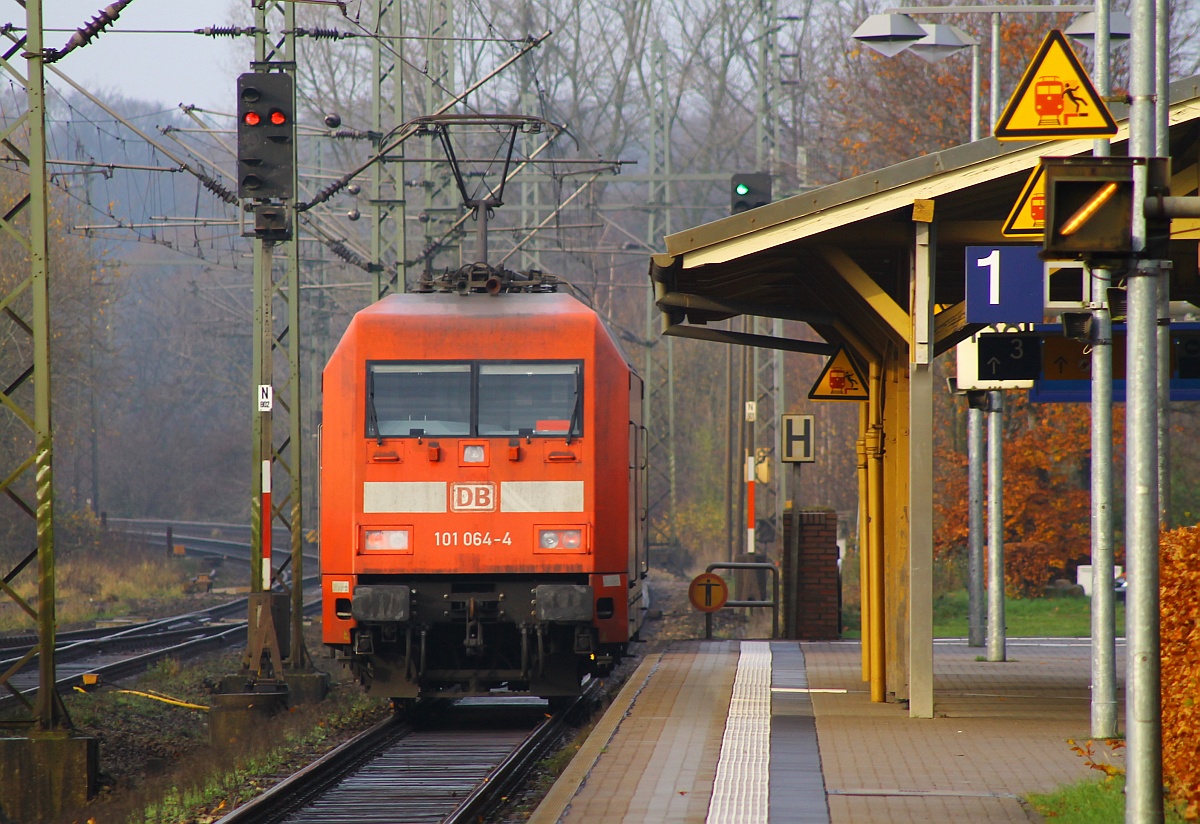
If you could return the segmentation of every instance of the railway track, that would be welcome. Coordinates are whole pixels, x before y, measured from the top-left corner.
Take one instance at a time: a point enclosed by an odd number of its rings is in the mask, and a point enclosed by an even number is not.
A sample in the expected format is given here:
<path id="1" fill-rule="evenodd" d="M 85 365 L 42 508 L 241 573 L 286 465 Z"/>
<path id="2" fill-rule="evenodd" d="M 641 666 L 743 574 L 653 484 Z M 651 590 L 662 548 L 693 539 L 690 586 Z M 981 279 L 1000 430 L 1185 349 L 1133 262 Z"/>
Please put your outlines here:
<path id="1" fill-rule="evenodd" d="M 441 822 L 460 824 L 478 821 L 518 785 L 566 729 L 569 717 L 599 696 L 602 683 L 592 679 L 575 703 L 548 717 L 545 702 L 531 698 L 474 698 L 419 707 L 413 722 L 395 716 L 362 733 L 220 819 L 219 824 L 372 824 L 401 821 L 408 823 Z"/>
<path id="2" fill-rule="evenodd" d="M 101 627 L 56 633 L 56 690 L 68 691 L 79 685 L 84 674 L 94 674 L 108 682 L 138 674 L 163 659 L 192 657 L 245 643 L 247 620 L 229 620 L 247 614 L 248 598 L 235 597 L 222 604 L 169 617 L 118 627 Z M 240 561 L 249 561 L 249 527 L 221 524 L 110 519 L 110 523 L 125 532 L 149 539 L 166 539 L 166 526 L 171 525 L 173 537 L 186 542 L 189 552 Z M 16 671 L 8 683 L 30 699 L 37 684 L 36 654 L 37 636 L 28 635 L 0 638 L 0 672 Z M 22 702 L 19 696 L 9 693 L 0 695 L 0 712 Z M 305 603 L 305 614 L 316 614 L 320 608 L 319 598 Z M 317 576 L 304 579 L 306 584 L 316 584 Z"/>

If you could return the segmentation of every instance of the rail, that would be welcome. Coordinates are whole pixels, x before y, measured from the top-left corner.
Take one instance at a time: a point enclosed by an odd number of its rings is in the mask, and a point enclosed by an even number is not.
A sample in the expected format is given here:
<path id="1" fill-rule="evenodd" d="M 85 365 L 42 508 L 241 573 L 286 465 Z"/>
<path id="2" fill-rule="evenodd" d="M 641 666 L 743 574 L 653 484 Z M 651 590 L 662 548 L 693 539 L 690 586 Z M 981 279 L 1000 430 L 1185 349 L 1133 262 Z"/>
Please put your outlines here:
<path id="1" fill-rule="evenodd" d="M 727 600 L 722 607 L 772 608 L 772 639 L 777 639 L 779 635 L 779 571 L 775 564 L 768 562 L 724 562 L 708 564 L 705 571 L 710 573 L 717 569 L 732 570 L 744 569 L 749 570 L 768 570 L 772 575 L 772 600 Z M 705 613 L 705 640 L 712 640 L 712 612 Z"/>

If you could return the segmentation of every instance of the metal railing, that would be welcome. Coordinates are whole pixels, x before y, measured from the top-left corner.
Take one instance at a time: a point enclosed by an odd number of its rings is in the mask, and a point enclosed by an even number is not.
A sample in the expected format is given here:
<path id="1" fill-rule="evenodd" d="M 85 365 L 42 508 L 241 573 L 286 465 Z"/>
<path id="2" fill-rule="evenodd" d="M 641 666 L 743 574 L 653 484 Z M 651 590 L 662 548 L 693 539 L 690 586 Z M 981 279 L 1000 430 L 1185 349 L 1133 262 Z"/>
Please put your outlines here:
<path id="1" fill-rule="evenodd" d="M 733 607 L 759 608 L 766 607 L 772 607 L 772 639 L 777 639 L 779 635 L 779 571 L 775 564 L 768 562 L 725 562 L 709 564 L 706 568 L 706 572 L 711 573 L 716 569 L 735 570 L 741 569 L 750 570 L 768 570 L 772 575 L 772 600 L 727 600 L 722 608 Z M 705 616 L 705 640 L 712 640 L 712 612 L 707 612 Z"/>

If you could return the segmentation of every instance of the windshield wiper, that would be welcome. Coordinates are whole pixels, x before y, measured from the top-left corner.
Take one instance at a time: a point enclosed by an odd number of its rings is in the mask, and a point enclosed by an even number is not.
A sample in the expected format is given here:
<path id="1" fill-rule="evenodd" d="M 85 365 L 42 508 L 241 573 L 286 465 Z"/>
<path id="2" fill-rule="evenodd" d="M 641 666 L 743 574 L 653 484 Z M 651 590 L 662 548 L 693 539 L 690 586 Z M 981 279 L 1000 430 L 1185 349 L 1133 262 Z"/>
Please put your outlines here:
<path id="1" fill-rule="evenodd" d="M 383 446 L 383 437 L 379 428 L 377 413 L 374 400 L 374 376 L 373 373 L 369 376 L 368 387 L 367 402 L 368 434 L 372 431 L 376 434 L 377 445 Z"/>
<path id="2" fill-rule="evenodd" d="M 582 402 L 582 389 L 581 372 L 577 369 L 575 374 L 576 376 L 576 396 L 575 403 L 568 425 L 566 440 L 567 445 L 571 444 L 575 428 L 580 416 Z"/>

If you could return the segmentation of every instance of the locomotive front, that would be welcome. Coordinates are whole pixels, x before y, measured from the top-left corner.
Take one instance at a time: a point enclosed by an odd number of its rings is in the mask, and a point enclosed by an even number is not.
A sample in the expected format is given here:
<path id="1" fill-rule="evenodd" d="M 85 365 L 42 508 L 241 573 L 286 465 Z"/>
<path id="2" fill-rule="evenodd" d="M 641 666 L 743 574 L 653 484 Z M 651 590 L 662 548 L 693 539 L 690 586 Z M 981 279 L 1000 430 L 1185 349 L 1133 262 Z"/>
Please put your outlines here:
<path id="1" fill-rule="evenodd" d="M 480 694 L 501 686 L 549 697 L 578 694 L 582 674 L 603 672 L 622 653 L 640 621 L 642 584 L 646 566 L 641 442 L 641 383 L 594 312 L 567 295 L 557 294 L 408 294 L 390 296 L 356 315 L 324 372 L 321 479 L 323 636 L 374 694 L 398 698 L 445 694 Z"/>

